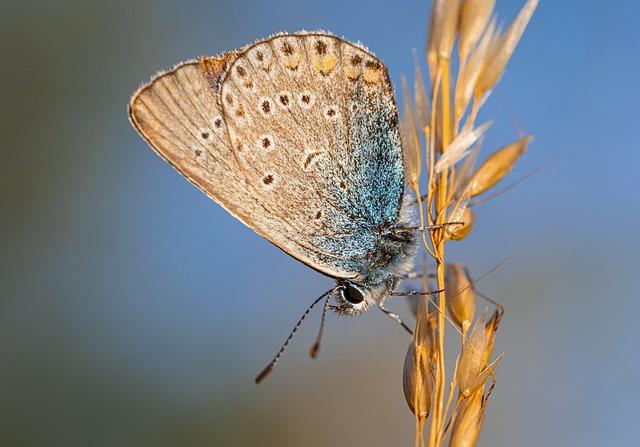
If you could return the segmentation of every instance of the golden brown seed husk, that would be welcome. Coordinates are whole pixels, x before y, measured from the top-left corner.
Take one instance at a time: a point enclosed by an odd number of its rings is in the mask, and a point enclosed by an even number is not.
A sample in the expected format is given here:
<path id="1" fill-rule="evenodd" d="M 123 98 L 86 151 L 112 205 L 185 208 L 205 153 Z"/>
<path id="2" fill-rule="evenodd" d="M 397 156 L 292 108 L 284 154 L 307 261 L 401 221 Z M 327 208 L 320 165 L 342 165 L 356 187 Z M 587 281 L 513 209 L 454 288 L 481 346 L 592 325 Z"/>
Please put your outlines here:
<path id="1" fill-rule="evenodd" d="M 526 27 L 538 3 L 538 0 L 528 0 L 514 21 L 507 30 L 492 46 L 489 53 L 491 56 L 486 62 L 478 79 L 475 89 L 475 96 L 480 99 L 491 90 L 502 75 L 503 71 Z"/>
<path id="2" fill-rule="evenodd" d="M 421 418 L 427 418 L 430 412 L 433 388 L 433 379 L 430 362 L 430 356 L 423 347 L 418 347 L 412 342 L 407 351 L 403 372 L 403 388 L 406 401 L 411 411 L 417 416 Z"/>
<path id="3" fill-rule="evenodd" d="M 483 402 L 483 395 L 484 389 L 480 387 L 473 395 L 468 398 L 463 400 L 455 420 L 450 440 L 449 447 L 472 447 L 476 445 L 479 437 L 483 422 L 486 408 Z"/>
<path id="4" fill-rule="evenodd" d="M 484 385 L 488 378 L 493 376 L 495 370 L 503 358 L 504 353 L 498 356 L 494 362 L 488 365 L 486 360 L 490 358 L 495 337 L 495 330 L 498 326 L 487 322 L 486 317 L 486 310 L 478 319 L 471 332 L 465 342 L 460 356 L 458 365 L 457 376 L 460 392 L 465 397 L 469 397 L 479 388 Z"/>
<path id="5" fill-rule="evenodd" d="M 419 181 L 422 166 L 420 140 L 414 109 L 408 87 L 406 78 L 402 76 L 402 86 L 404 105 L 404 115 L 400 127 L 405 161 L 407 181 L 416 195 L 419 194 Z"/>
<path id="6" fill-rule="evenodd" d="M 434 0 L 432 4 L 428 39 L 427 46 L 427 59 L 432 77 L 435 75 L 439 61 L 450 58 L 451 53 L 455 39 L 458 26 L 460 5 L 460 0 Z"/>
<path id="7" fill-rule="evenodd" d="M 528 135 L 502 148 L 497 150 L 486 159 L 473 175 L 471 181 L 475 183 L 471 191 L 471 196 L 478 196 L 494 186 L 509 173 L 517 161 L 525 152 L 529 143 L 532 141 L 533 137 Z"/>
<path id="8" fill-rule="evenodd" d="M 465 61 L 469 53 L 475 46 L 479 38 L 485 28 L 494 8 L 495 0 L 463 0 L 460 12 L 460 31 L 459 52 L 461 61 Z"/>
<path id="9" fill-rule="evenodd" d="M 469 276 L 468 271 L 463 265 L 457 264 L 448 264 L 446 268 L 445 285 L 445 292 L 447 296 L 447 307 L 452 320 L 466 333 L 474 318 L 476 306 L 476 293 L 475 288 Z"/>
<path id="10" fill-rule="evenodd" d="M 430 413 L 433 389 L 433 364 L 435 357 L 435 337 L 432 320 L 426 298 L 422 296 L 418 307 L 416 328 L 410 345 L 407 351 L 403 372 L 403 388 L 406 401 L 410 409 L 417 417 L 425 419 Z"/>
<path id="11" fill-rule="evenodd" d="M 449 235 L 450 239 L 458 241 L 465 239 L 470 233 L 475 223 L 475 214 L 469 207 L 465 208 L 459 221 L 464 224 L 453 226 L 453 229 Z"/>

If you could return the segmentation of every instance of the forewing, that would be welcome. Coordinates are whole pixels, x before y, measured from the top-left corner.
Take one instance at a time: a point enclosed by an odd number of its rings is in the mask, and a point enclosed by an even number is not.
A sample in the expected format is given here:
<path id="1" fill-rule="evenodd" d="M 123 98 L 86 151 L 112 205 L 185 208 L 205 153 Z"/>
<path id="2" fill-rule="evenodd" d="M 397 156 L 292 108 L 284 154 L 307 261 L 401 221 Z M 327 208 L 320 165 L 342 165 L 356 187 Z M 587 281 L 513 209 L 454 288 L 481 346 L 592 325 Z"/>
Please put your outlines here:
<path id="1" fill-rule="evenodd" d="M 309 33 L 276 36 L 257 43 L 242 51 L 223 75 L 220 95 L 229 137 L 245 179 L 283 221 L 279 228 L 283 236 L 300 239 L 313 248 L 313 256 L 323 265 L 346 276 L 365 273 L 369 256 L 376 252 L 381 230 L 392 226 L 398 218 L 404 187 L 404 176 L 395 102 L 387 70 L 379 60 L 362 48 L 330 35 Z"/>
<path id="2" fill-rule="evenodd" d="M 264 188 L 246 180 L 252 178 L 246 171 L 246 165 L 238 163 L 237 154 L 243 152 L 246 148 L 232 147 L 227 128 L 227 123 L 220 104 L 220 78 L 237 54 L 229 53 L 219 58 L 203 58 L 178 65 L 172 70 L 158 75 L 134 94 L 129 107 L 130 120 L 135 128 L 156 152 L 203 192 L 252 229 L 297 259 L 322 272 L 335 277 L 353 276 L 353 272 L 334 268 L 317 255 L 317 247 L 300 237 L 281 216 L 281 211 L 264 192 Z"/>

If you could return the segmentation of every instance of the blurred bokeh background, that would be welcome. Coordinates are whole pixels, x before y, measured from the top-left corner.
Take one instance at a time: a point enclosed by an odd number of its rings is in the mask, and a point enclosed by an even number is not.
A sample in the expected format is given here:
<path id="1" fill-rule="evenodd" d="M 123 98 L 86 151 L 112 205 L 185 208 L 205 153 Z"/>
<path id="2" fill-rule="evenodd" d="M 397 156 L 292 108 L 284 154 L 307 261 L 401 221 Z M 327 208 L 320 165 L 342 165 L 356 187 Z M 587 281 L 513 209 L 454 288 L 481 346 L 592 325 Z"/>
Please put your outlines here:
<path id="1" fill-rule="evenodd" d="M 3 1 L 0 17 L 0 149 L 0 214 L 0 446 L 157 446 L 412 445 L 414 422 L 402 396 L 401 371 L 408 340 L 403 331 L 376 311 L 352 321 L 329 317 L 321 358 L 313 362 L 306 354 L 316 332 L 318 315 L 305 325 L 273 376 L 257 388 L 252 378 L 270 358 L 307 304 L 331 282 L 290 258 L 233 219 L 184 180 L 147 148 L 127 122 L 126 105 L 132 92 L 158 70 L 188 58 L 233 49 L 277 31 L 321 28 L 365 43 L 387 63 L 397 87 L 401 74 L 413 74 L 411 48 L 423 51 L 429 5 L 428 0 L 364 1 L 137 1 Z M 480 283 L 479 288 L 508 307 L 496 348 L 506 352 L 480 446 L 637 446 L 640 363 L 636 343 L 639 302 L 640 245 L 638 241 L 640 138 L 637 133 L 640 67 L 636 1 L 542 1 L 500 84 L 526 130 L 537 138 L 511 178 L 524 174 L 555 155 L 555 161 L 540 174 L 478 210 L 478 224 L 468 241 L 451 247 L 451 260 L 466 263 L 477 276 L 507 257 L 509 262 Z M 484 146 L 497 148 L 518 136 L 495 95 L 483 112 L 495 121 Z M 499 0 L 497 10 L 505 21 L 513 18 L 524 0 Z M 406 315 L 405 304 L 399 301 L 391 306 Z"/>

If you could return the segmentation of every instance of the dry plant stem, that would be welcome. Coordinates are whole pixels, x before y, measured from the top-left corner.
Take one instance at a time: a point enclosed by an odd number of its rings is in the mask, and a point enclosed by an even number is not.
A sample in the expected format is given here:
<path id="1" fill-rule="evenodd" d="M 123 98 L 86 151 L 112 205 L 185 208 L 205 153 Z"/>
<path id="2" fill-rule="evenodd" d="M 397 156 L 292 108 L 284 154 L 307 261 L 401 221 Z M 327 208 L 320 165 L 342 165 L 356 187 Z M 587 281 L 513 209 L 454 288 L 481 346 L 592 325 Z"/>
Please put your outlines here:
<path id="1" fill-rule="evenodd" d="M 441 432 L 444 421 L 444 404 L 446 381 L 445 360 L 444 356 L 445 322 L 446 296 L 444 292 L 440 292 L 438 299 L 438 315 L 437 332 L 438 336 L 436 374 L 436 387 L 434 397 L 433 415 L 429 437 L 429 447 L 435 447 L 439 445 L 441 440 Z M 450 110 L 450 83 L 449 60 L 444 58 L 439 64 L 437 77 L 442 81 L 441 90 L 434 84 L 434 99 L 440 90 L 442 94 L 442 147 L 443 153 L 451 141 Z M 449 169 L 445 169 L 440 175 L 437 183 L 436 224 L 446 223 L 447 191 Z M 435 243 L 436 277 L 438 288 L 444 289 L 445 281 L 445 243 L 444 232 L 436 231 L 434 235 Z"/>
<path id="2" fill-rule="evenodd" d="M 408 109 L 407 128 L 421 128 L 425 143 L 427 182 L 425 198 L 420 195 L 418 184 L 420 170 L 413 172 L 413 188 L 418 200 L 421 228 L 425 222 L 431 231 L 422 233 L 422 243 L 435 262 L 435 276 L 438 298 L 430 301 L 437 311 L 425 310 L 417 315 L 429 318 L 431 332 L 429 366 L 412 372 L 411 362 L 406 370 L 415 375 L 415 389 L 405 390 L 407 402 L 416 415 L 416 447 L 424 447 L 426 418 L 414 409 L 428 401 L 431 409 L 427 447 L 440 447 L 448 435 L 456 436 L 454 445 L 475 445 L 481 428 L 485 404 L 495 383 L 494 369 L 500 362 L 504 353 L 490 362 L 500 315 L 495 313 L 488 326 L 484 313 L 469 332 L 475 308 L 463 307 L 465 318 L 453 323 L 445 313 L 448 300 L 452 309 L 458 309 L 455 296 L 445 294 L 447 271 L 445 257 L 445 245 L 448 240 L 463 240 L 468 233 L 455 232 L 448 224 L 460 220 L 464 212 L 471 213 L 463 222 L 473 224 L 473 213 L 468 212 L 470 198 L 485 192 L 503 178 L 526 148 L 526 137 L 497 150 L 474 171 L 473 166 L 482 143 L 482 137 L 489 123 L 474 127 L 480 109 L 498 80 L 537 4 L 538 0 L 528 0 L 516 19 L 504 33 L 496 25 L 495 16 L 491 18 L 495 0 L 433 0 L 426 54 L 431 80 L 431 98 L 427 98 L 421 76 L 415 87 L 416 106 L 420 126 L 416 126 L 413 109 Z M 445 368 L 445 329 L 448 321 L 461 334 L 461 351 L 449 383 Z M 429 392 L 416 385 L 424 382 L 424 374 L 429 374 Z M 458 46 L 457 70 L 451 59 L 457 41 Z M 411 148 L 419 147 L 419 138 L 411 140 Z M 472 392 L 481 392 L 472 401 L 468 399 Z M 492 381 L 485 396 L 486 380 Z"/>
<path id="3" fill-rule="evenodd" d="M 434 111 L 431 115 L 431 129 L 429 143 L 426 149 L 429 162 L 429 166 L 426 215 L 429 224 L 435 223 L 435 215 L 433 206 L 435 187 L 437 183 L 435 174 L 436 122 L 437 113 Z M 428 447 L 434 447 L 437 440 L 436 436 L 438 420 L 438 391 L 441 387 L 440 382 L 444 383 L 444 379 L 439 372 L 440 368 L 438 366 L 434 382 L 434 393 L 432 407 L 432 413 L 429 434 Z M 432 104 L 437 104 L 439 99 L 439 90 L 441 75 L 440 71 L 437 71 L 433 80 L 432 93 Z M 440 232 L 437 231 L 429 233 L 432 248 L 437 252 L 436 235 Z M 438 351 L 438 358 L 444 350 Z M 443 312 L 439 310 L 439 315 Z M 437 256 L 432 257 L 437 258 Z"/>
<path id="4" fill-rule="evenodd" d="M 429 160 L 429 165 L 427 199 L 427 204 L 426 211 L 429 224 L 435 222 L 434 206 L 433 208 L 434 193 L 436 188 L 435 163 L 436 135 L 436 123 L 437 113 L 434 111 L 431 116 L 431 122 L 429 138 L 429 143 L 426 149 L 427 151 L 427 157 Z M 440 71 L 438 71 L 433 82 L 432 104 L 437 104 L 439 100 L 439 89 L 441 77 Z M 434 248 L 435 246 L 433 235 L 436 233 L 430 233 L 432 245 Z"/>
<path id="5" fill-rule="evenodd" d="M 439 298 L 439 306 L 441 310 L 438 314 L 438 369 L 441 380 L 437 391 L 438 405 L 438 417 L 436 434 L 439 434 L 442 429 L 444 418 L 443 412 L 446 377 L 444 353 L 445 325 L 446 294 L 440 291 Z M 442 134 L 442 151 L 445 152 L 451 140 L 449 119 L 450 115 L 450 84 L 449 59 L 444 59 L 441 64 L 442 78 L 442 110 L 443 127 Z M 445 169 L 441 174 L 440 182 L 438 190 L 438 207 L 437 214 L 440 220 L 435 223 L 441 224 L 446 222 L 447 190 L 449 169 Z M 444 232 L 440 231 L 439 236 L 440 240 L 436 251 L 437 259 L 436 267 L 437 273 L 437 283 L 439 288 L 444 288 L 445 282 L 445 255 L 444 251 L 445 247 Z"/>

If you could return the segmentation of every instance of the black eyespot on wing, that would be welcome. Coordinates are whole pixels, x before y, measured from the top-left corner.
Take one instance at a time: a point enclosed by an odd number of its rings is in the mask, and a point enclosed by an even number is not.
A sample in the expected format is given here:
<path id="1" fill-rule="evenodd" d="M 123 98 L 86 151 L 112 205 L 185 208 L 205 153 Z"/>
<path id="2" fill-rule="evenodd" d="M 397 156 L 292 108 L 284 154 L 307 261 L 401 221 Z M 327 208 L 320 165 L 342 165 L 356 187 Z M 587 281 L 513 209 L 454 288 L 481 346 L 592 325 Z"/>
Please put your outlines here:
<path id="1" fill-rule="evenodd" d="M 290 55 L 293 54 L 294 51 L 291 45 L 287 42 L 285 42 L 282 46 L 281 48 L 282 52 L 286 55 Z"/>
<path id="2" fill-rule="evenodd" d="M 377 61 L 368 61 L 365 63 L 365 67 L 372 70 L 380 70 L 381 68 L 381 64 Z"/>
<path id="3" fill-rule="evenodd" d="M 325 55 L 327 51 L 327 45 L 323 42 L 319 40 L 315 42 L 315 49 L 318 55 Z"/>
<path id="4" fill-rule="evenodd" d="M 271 107 L 269 101 L 265 100 L 264 99 L 261 106 L 264 113 L 266 114 L 270 113 L 271 109 Z"/>

